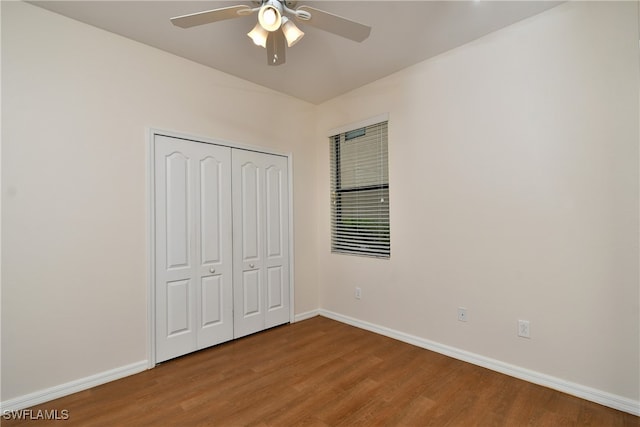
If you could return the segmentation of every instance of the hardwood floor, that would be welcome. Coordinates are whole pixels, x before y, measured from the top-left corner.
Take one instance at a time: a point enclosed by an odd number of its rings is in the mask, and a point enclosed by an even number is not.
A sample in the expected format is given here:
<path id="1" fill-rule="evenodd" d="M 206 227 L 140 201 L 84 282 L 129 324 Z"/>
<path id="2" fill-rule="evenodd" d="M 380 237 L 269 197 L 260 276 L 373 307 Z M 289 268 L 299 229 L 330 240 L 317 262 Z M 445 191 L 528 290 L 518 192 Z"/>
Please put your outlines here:
<path id="1" fill-rule="evenodd" d="M 68 411 L 69 419 L 56 424 L 67 426 L 172 426 L 297 426 L 572 426 L 640 426 L 640 418 L 523 381 L 322 317 L 276 328 L 163 363 L 154 369 L 31 408 L 33 417 L 41 410 Z M 2 426 L 49 425 L 49 421 L 2 420 Z"/>

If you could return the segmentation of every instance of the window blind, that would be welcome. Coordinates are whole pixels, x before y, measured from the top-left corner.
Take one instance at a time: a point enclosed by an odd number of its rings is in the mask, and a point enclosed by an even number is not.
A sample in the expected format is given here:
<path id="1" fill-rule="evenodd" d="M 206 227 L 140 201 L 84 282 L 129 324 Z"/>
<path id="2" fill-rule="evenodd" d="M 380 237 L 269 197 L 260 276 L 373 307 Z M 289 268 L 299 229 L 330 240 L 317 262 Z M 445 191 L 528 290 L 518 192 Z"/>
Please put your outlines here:
<path id="1" fill-rule="evenodd" d="M 388 156 L 388 121 L 380 123 L 346 132 L 330 137 L 331 153 L 331 232 L 332 252 L 390 258 L 389 199 Z"/>

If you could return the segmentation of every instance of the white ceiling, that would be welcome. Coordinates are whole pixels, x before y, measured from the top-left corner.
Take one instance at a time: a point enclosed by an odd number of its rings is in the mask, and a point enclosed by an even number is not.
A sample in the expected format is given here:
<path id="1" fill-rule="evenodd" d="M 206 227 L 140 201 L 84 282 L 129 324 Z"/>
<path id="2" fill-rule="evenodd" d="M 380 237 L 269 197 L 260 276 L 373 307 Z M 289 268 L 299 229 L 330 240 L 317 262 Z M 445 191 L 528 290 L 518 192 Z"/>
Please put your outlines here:
<path id="1" fill-rule="evenodd" d="M 559 2 L 541 1 L 327 1 L 299 1 L 298 6 L 304 4 L 373 26 L 371 36 L 360 44 L 299 23 L 299 27 L 306 33 L 305 37 L 286 52 L 286 64 L 268 67 L 265 49 L 254 45 L 246 35 L 256 23 L 256 15 L 185 29 L 173 26 L 169 21 L 170 17 L 238 4 L 252 5 L 252 1 L 94 1 L 47 1 L 29 2 L 44 8 L 253 82 L 316 104 L 344 93 L 555 6 Z"/>

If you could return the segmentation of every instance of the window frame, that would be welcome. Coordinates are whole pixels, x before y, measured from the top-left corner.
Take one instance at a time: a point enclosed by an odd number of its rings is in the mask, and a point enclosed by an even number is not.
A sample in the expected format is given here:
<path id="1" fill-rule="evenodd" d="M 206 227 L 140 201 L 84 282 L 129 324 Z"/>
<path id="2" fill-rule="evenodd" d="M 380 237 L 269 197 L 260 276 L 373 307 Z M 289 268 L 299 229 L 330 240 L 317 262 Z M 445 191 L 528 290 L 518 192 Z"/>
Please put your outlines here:
<path id="1" fill-rule="evenodd" d="M 387 259 L 391 258 L 389 186 L 388 147 L 388 113 L 359 122 L 340 127 L 329 132 L 330 154 L 330 203 L 331 253 Z M 386 170 L 380 170 L 378 182 L 366 185 L 342 187 L 343 166 L 342 161 L 343 154 L 341 151 L 346 141 L 367 135 L 362 130 L 373 125 L 384 125 L 380 129 L 381 135 L 385 135 L 384 150 L 376 152 L 376 159 L 373 163 L 379 159 L 385 163 Z M 345 196 L 351 194 L 365 194 L 364 199 L 383 196 L 381 201 L 384 205 L 381 215 L 371 214 L 374 224 L 363 232 L 359 231 L 360 226 L 350 227 L 343 222 L 342 206 L 344 202 Z M 356 203 L 350 205 L 356 209 L 371 207 L 366 202 Z M 360 221 L 362 213 L 359 209 L 353 215 L 356 221 Z M 355 237 L 351 241 L 348 233 L 354 233 L 354 228 L 358 234 L 351 234 Z M 367 239 L 375 244 L 366 246 Z M 352 138 L 346 138 L 350 133 L 356 133 Z M 354 175 L 356 170 L 354 166 Z"/>

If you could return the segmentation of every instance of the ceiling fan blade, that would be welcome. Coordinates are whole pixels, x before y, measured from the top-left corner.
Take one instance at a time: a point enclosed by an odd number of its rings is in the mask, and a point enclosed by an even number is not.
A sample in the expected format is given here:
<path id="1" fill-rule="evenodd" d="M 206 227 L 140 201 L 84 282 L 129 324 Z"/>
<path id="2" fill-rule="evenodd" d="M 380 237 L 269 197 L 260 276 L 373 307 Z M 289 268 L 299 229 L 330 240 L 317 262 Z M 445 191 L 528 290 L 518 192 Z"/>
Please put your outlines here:
<path id="1" fill-rule="evenodd" d="M 285 63 L 286 57 L 285 53 L 286 51 L 286 40 L 281 28 L 276 31 L 272 32 L 271 31 L 268 35 L 266 44 L 268 65 L 272 66 L 279 65 Z"/>
<path id="2" fill-rule="evenodd" d="M 188 28 L 196 26 L 215 22 L 240 17 L 245 15 L 251 13 L 252 9 L 248 6 L 244 5 L 233 6 L 206 11 L 175 17 L 170 19 L 173 24 L 182 28 Z"/>
<path id="3" fill-rule="evenodd" d="M 304 23 L 325 31 L 329 32 L 357 42 L 361 42 L 368 38 L 371 31 L 371 27 L 330 13 L 307 6 L 301 6 L 296 10 L 308 12 L 312 17 L 308 20 L 300 20 Z"/>

